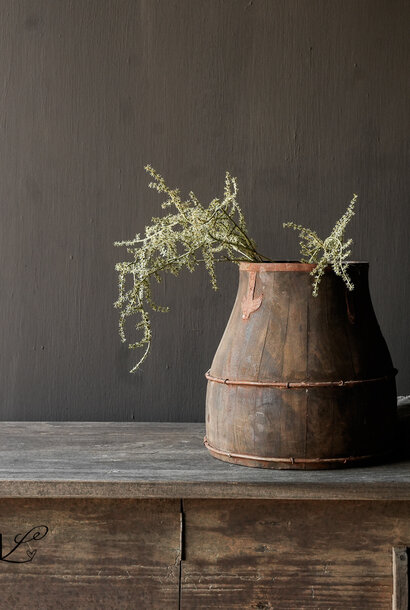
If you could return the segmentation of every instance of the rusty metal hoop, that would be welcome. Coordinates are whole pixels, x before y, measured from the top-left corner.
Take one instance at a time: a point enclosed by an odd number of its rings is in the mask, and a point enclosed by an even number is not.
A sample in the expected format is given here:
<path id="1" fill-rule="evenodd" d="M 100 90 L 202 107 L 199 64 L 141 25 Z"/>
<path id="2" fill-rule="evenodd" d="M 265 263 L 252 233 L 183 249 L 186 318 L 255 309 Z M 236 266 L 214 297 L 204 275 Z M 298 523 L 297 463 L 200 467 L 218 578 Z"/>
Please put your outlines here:
<path id="1" fill-rule="evenodd" d="M 210 452 L 216 456 L 223 457 L 228 461 L 246 465 L 246 461 L 254 462 L 256 465 L 264 462 L 271 463 L 298 464 L 314 465 L 337 464 L 343 465 L 361 462 L 375 461 L 388 455 L 392 452 L 391 450 L 376 454 L 372 454 L 361 456 L 352 456 L 332 458 L 313 458 L 279 457 L 266 457 L 247 454 L 236 453 L 218 449 L 210 444 L 205 435 L 203 443 Z"/>
<path id="2" fill-rule="evenodd" d="M 325 387 L 330 387 L 353 386 L 368 383 L 375 383 L 388 380 L 396 375 L 398 371 L 397 369 L 393 369 L 392 371 L 384 376 L 370 379 L 348 380 L 331 381 L 303 382 L 256 381 L 236 380 L 224 379 L 212 376 L 209 371 L 205 374 L 206 380 L 213 382 L 228 385 L 266 387 L 274 387 L 287 389 L 296 388 Z"/>

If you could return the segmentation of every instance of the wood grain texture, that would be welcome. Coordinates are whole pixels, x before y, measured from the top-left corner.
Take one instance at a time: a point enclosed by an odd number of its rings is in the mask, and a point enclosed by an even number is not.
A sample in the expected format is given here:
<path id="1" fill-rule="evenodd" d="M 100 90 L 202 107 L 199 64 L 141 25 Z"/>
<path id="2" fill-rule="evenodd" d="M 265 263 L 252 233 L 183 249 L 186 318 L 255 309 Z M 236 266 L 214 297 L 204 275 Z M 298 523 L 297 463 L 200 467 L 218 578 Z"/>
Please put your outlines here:
<path id="1" fill-rule="evenodd" d="M 3 422 L 0 427 L 0 497 L 102 497 L 125 498 L 228 498 L 312 499 L 333 500 L 339 499 L 410 500 L 409 436 L 403 433 L 410 422 L 402 418 L 401 451 L 391 463 L 336 472 L 321 472 L 269 471 L 251 469 L 224 463 L 211 457 L 203 445 L 204 426 L 200 424 L 116 423 L 18 423 Z"/>
<path id="2" fill-rule="evenodd" d="M 50 530 L 42 540 L 30 542 L 30 549 L 38 551 L 30 563 L 13 564 L 2 561 L 0 568 L 1 607 L 22 610 L 29 607 L 38 610 L 49 610 L 78 608 L 82 610 L 117 608 L 123 610 L 139 608 L 143 610 L 179 609 L 179 576 L 180 548 L 179 525 L 180 517 L 178 501 L 146 500 L 80 500 L 37 499 L 19 500 L 9 498 L 0 501 L 0 531 L 3 535 L 3 548 L 5 552 L 12 548 L 14 536 L 26 532 L 36 525 L 45 524 Z M 22 544 L 12 556 L 15 561 L 27 558 Z"/>
<path id="3" fill-rule="evenodd" d="M 19 420 L 111 420 L 203 421 L 204 374 L 211 362 L 231 309 L 236 289 L 236 269 L 222 265 L 218 273 L 222 290 L 214 295 L 204 271 L 168 279 L 158 290 L 158 301 L 171 306 L 170 314 L 154 316 L 153 354 L 136 377 L 128 374 L 134 358 L 118 339 L 114 264 L 122 255 L 112 247 L 113 240 L 132 238 L 160 209 L 160 197 L 149 191 L 143 165 L 149 162 L 184 192 L 193 189 L 204 202 L 221 193 L 226 168 L 239 178 L 241 202 L 251 231 L 261 250 L 274 259 L 297 258 L 297 236 L 281 229 L 283 221 L 294 220 L 325 233 L 342 213 L 355 190 L 359 195 L 358 213 L 349 232 L 355 240 L 354 257 L 370 261 L 372 292 L 377 315 L 399 373 L 399 393 L 409 393 L 408 318 L 410 254 L 408 243 L 410 175 L 408 171 L 410 123 L 409 103 L 410 9 L 407 0 L 212 0 L 60 0 L 0 0 L 0 204 L 1 208 L 0 385 L 1 418 Z"/>
<path id="4" fill-rule="evenodd" d="M 361 610 L 388 610 L 392 603 L 392 545 L 410 539 L 410 507 L 409 503 L 307 502 L 214 501 L 204 502 L 188 499 L 184 504 L 186 519 L 186 550 L 182 568 L 182 607 L 186 610 L 217 608 L 248 610 L 286 610 L 298 608 L 321 608 Z"/>
<path id="5" fill-rule="evenodd" d="M 393 583 L 392 606 L 392 610 L 408 610 L 409 606 L 409 582 L 408 549 L 405 545 L 398 547 L 393 547 L 392 559 L 393 569 Z"/>

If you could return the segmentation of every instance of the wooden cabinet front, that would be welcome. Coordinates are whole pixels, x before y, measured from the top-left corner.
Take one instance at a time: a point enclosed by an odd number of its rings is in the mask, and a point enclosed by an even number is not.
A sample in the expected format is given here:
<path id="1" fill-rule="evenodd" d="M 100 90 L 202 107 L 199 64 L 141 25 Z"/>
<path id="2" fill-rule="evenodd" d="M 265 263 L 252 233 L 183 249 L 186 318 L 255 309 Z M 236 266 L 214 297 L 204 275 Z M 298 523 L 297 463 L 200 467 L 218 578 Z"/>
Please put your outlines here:
<path id="1" fill-rule="evenodd" d="M 0 531 L 2 535 L 2 556 L 4 560 L 0 561 L 0 609 L 17 610 L 68 610 L 177 609 L 179 604 L 180 550 L 180 502 L 176 500 L 57 499 L 0 499 Z M 36 540 L 31 533 L 24 542 L 24 536 L 34 528 L 41 534 Z"/>
<path id="2" fill-rule="evenodd" d="M 410 542 L 410 503 L 405 501 L 315 501 L 199 499 L 175 500 L 147 499 L 49 498 L 17 499 L 2 498 L 0 502 L 0 532 L 2 536 L 2 560 L 0 564 L 0 608 L 52 610 L 57 609 L 192 610 L 211 609 L 253 610 L 328 609 L 386 610 L 392 607 L 393 580 L 392 569 L 392 547 L 404 547 Z"/>
<path id="3" fill-rule="evenodd" d="M 210 609 L 264 610 L 329 609 L 386 610 L 392 608 L 392 546 L 408 544 L 410 540 L 410 504 L 406 502 L 295 501 L 221 500 L 189 500 L 184 502 L 186 543 L 185 559 L 182 563 L 182 609 L 189 610 Z"/>

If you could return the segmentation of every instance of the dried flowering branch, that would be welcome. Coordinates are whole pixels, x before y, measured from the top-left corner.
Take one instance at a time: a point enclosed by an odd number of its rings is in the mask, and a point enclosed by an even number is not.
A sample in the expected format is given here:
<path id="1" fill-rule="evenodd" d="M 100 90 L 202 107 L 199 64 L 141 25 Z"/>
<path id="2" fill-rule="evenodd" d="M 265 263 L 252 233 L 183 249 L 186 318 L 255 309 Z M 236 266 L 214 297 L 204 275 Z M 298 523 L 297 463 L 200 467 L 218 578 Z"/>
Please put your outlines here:
<path id="1" fill-rule="evenodd" d="M 133 240 L 114 242 L 115 246 L 125 246 L 132 257 L 131 261 L 117 263 L 115 268 L 118 273 L 119 285 L 119 296 L 114 306 L 120 310 L 119 331 L 122 342 L 126 342 L 125 324 L 128 317 L 136 314 L 140 317 L 135 328 L 143 334 L 140 341 L 128 344 L 130 349 L 144 349 L 142 356 L 130 372 L 135 372 L 147 357 L 151 346 L 152 334 L 149 310 L 167 312 L 168 308 L 157 305 L 152 298 L 152 280 L 161 281 L 162 273 L 170 273 L 177 276 L 184 267 L 192 272 L 200 263 L 204 264 L 210 276 L 212 287 L 216 290 L 215 261 L 229 261 L 238 263 L 242 261 L 259 262 L 270 260 L 258 252 L 254 241 L 248 237 L 244 216 L 237 202 L 238 188 L 236 178 L 226 173 L 223 199 L 214 198 L 206 208 L 201 204 L 195 194 L 190 191 L 188 200 L 182 201 L 178 190 L 169 188 L 162 177 L 148 164 L 145 168 L 154 180 L 148 186 L 167 196 L 161 208 L 173 210 L 161 218 L 152 218 L 152 224 L 146 227 L 144 238 L 137 234 Z M 130 275 L 133 286 L 127 291 L 126 282 Z"/>
<path id="2" fill-rule="evenodd" d="M 292 222 L 283 223 L 283 226 L 299 231 L 300 243 L 302 257 L 301 262 L 316 263 L 315 267 L 310 273 L 314 277 L 313 286 L 313 296 L 317 297 L 320 282 L 328 265 L 332 267 L 336 275 L 341 277 L 349 290 L 353 290 L 354 286 L 350 278 L 347 273 L 348 263 L 344 261 L 351 253 L 350 247 L 353 243 L 352 238 L 344 242 L 344 234 L 348 223 L 355 213 L 354 208 L 358 196 L 355 194 L 343 216 L 338 220 L 330 235 L 326 239 L 321 240 L 315 231 Z"/>

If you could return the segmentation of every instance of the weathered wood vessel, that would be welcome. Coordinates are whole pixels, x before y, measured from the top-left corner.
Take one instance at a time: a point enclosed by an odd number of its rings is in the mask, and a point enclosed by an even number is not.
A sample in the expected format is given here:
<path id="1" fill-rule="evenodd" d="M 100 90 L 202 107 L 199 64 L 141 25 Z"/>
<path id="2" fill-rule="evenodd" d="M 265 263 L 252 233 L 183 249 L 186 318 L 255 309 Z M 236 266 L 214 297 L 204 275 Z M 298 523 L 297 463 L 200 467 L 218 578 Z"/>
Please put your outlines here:
<path id="1" fill-rule="evenodd" d="M 349 272 L 355 286 L 354 291 L 349 292 L 341 279 L 330 270 L 323 277 L 318 296 L 313 298 L 310 272 L 314 265 L 298 263 L 242 263 L 237 297 L 227 326 L 207 376 L 206 427 L 205 444 L 214 457 L 242 465 L 270 468 L 317 469 L 349 466 L 381 458 L 393 448 L 396 417 L 396 401 L 395 370 L 372 306 L 368 283 L 368 263 L 350 263 Z"/>

